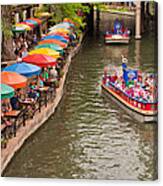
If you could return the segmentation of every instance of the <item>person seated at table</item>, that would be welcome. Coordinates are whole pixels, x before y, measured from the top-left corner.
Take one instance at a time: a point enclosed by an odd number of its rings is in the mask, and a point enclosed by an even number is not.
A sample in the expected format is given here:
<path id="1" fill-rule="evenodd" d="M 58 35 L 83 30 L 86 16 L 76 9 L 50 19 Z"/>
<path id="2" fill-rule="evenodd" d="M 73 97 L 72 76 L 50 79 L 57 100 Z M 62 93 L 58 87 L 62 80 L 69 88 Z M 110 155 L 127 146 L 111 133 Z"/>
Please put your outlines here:
<path id="1" fill-rule="evenodd" d="M 55 68 L 57 72 L 58 76 L 58 80 L 60 80 L 60 78 L 61 68 L 59 64 L 57 62 L 56 68 Z"/>
<path id="2" fill-rule="evenodd" d="M 3 112 L 1 114 L 1 124 L 7 126 L 5 127 L 9 127 L 12 126 L 12 122 L 7 118 L 5 116 Z"/>
<path id="3" fill-rule="evenodd" d="M 56 67 L 52 67 L 50 71 L 50 75 L 49 73 L 50 77 L 51 78 L 56 80 L 58 76 L 58 73 L 55 68 Z"/>
<path id="4" fill-rule="evenodd" d="M 40 76 L 38 78 L 37 87 L 43 87 L 44 86 L 44 82 L 42 80 Z"/>
<path id="5" fill-rule="evenodd" d="M 9 120 L 9 119 L 4 117 L 4 113 L 2 111 L 1 116 L 1 148 L 6 148 L 7 146 L 8 138 L 10 138 L 12 134 L 12 124 Z"/>
<path id="6" fill-rule="evenodd" d="M 9 99 L 5 99 L 1 101 L 1 109 L 3 113 L 4 113 L 8 112 L 12 110 L 12 105 L 11 107 L 10 100 Z"/>
<path id="7" fill-rule="evenodd" d="M 38 93 L 32 88 L 31 87 L 28 93 L 28 97 L 33 99 L 36 100 L 38 99 L 39 95 L 40 94 L 36 94 Z"/>
<path id="8" fill-rule="evenodd" d="M 15 92 L 15 94 L 10 100 L 11 105 L 13 110 L 20 110 L 21 106 L 20 108 L 20 101 L 19 103 L 20 96 L 19 98 L 20 94 L 19 92 Z"/>
<path id="9" fill-rule="evenodd" d="M 43 82 L 45 82 L 49 79 L 49 75 L 47 69 L 48 68 L 42 68 L 42 72 L 40 76 L 40 78 L 41 78 Z"/>

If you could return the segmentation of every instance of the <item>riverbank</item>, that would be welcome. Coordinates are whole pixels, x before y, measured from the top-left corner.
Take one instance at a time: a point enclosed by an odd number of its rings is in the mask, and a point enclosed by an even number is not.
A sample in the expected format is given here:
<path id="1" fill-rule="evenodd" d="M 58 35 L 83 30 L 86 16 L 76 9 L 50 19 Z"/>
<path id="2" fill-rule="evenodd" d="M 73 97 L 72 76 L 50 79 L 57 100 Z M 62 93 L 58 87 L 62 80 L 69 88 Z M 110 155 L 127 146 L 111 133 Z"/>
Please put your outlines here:
<path id="1" fill-rule="evenodd" d="M 10 161 L 11 161 L 15 154 L 22 146 L 27 139 L 28 138 L 40 127 L 44 124 L 47 119 L 54 113 L 58 105 L 62 98 L 63 94 L 64 85 L 68 71 L 69 67 L 71 63 L 72 58 L 77 54 L 80 49 L 83 39 L 86 33 L 83 34 L 82 33 L 78 44 L 74 49 L 72 49 L 67 57 L 66 61 L 67 61 L 63 69 L 64 74 L 59 84 L 59 88 L 56 89 L 56 95 L 53 102 L 48 103 L 47 107 L 44 106 L 44 109 L 43 106 L 41 112 L 37 112 L 33 119 L 29 120 L 26 122 L 26 126 L 20 128 L 18 129 L 16 137 L 9 141 L 6 148 L 5 149 L 1 149 L 1 175 L 7 166 Z"/>

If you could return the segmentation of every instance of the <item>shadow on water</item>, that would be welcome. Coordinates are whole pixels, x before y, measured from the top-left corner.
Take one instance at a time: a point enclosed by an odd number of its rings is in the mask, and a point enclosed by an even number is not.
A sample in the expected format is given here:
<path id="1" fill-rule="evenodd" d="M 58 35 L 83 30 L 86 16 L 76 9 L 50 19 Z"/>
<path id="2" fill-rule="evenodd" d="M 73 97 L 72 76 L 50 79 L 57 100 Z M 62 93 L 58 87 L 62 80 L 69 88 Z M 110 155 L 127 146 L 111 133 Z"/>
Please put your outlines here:
<path id="1" fill-rule="evenodd" d="M 136 121 L 131 117 L 110 99 L 105 100 L 101 95 L 100 84 L 104 67 L 109 64 L 120 65 L 120 60 L 122 54 L 129 58 L 129 65 L 133 67 L 137 67 L 147 71 L 153 68 L 153 47 L 151 43 L 152 37 L 145 37 L 138 44 L 134 39 L 129 45 L 113 46 L 105 46 L 103 42 L 103 33 L 108 25 L 107 20 L 113 21 L 115 17 L 110 15 L 106 16 L 102 15 L 100 26 L 100 36 L 96 36 L 88 37 L 79 53 L 74 59 L 70 68 L 66 83 L 64 95 L 60 105 L 57 110 L 45 124 L 34 135 L 29 138 L 23 147 L 16 155 L 5 171 L 4 176 L 29 177 L 71 178 L 100 179 L 123 179 L 146 180 L 150 180 L 157 177 L 157 136 L 157 127 L 155 124 L 145 125 Z M 132 25 L 133 21 L 132 18 L 126 18 L 126 22 Z"/>

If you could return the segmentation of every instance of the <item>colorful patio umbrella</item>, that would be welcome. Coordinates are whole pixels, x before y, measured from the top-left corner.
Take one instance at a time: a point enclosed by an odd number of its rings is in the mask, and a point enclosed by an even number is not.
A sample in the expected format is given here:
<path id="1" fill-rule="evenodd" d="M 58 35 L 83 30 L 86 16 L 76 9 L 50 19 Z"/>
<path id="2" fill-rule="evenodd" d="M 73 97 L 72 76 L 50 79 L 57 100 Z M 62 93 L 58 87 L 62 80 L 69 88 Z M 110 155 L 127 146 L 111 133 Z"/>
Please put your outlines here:
<path id="1" fill-rule="evenodd" d="M 68 25 L 71 27 L 74 27 L 75 26 L 73 22 L 69 23 L 71 22 L 64 21 L 59 24 Z"/>
<path id="2" fill-rule="evenodd" d="M 42 22 L 42 20 L 37 18 L 30 18 L 27 20 L 32 20 L 38 23 L 39 24 L 43 23 Z"/>
<path id="3" fill-rule="evenodd" d="M 67 18 L 66 17 L 63 21 L 63 22 L 67 22 L 71 24 L 75 25 L 75 24 L 71 19 Z"/>
<path id="4" fill-rule="evenodd" d="M 43 40 L 38 43 L 39 45 L 42 44 L 56 44 L 60 46 L 65 49 L 65 47 L 66 49 L 68 44 L 60 41 L 59 40 L 51 39 L 46 39 L 48 40 Z"/>
<path id="5" fill-rule="evenodd" d="M 18 24 L 26 25 L 30 27 L 31 29 L 35 27 L 35 25 L 31 23 L 27 22 L 21 22 Z"/>
<path id="6" fill-rule="evenodd" d="M 1 75 L 1 83 L 6 84 L 14 88 L 15 89 L 22 88 L 26 87 L 27 82 L 27 78 L 21 75 L 14 72 L 2 72 Z"/>
<path id="7" fill-rule="evenodd" d="M 56 44 L 40 44 L 42 45 L 38 45 L 34 48 L 36 49 L 41 48 L 49 48 L 53 50 L 57 51 L 61 54 L 65 53 L 64 52 L 63 48 Z"/>
<path id="8" fill-rule="evenodd" d="M 22 27 L 13 27 L 12 30 L 12 32 L 19 32 L 19 33 L 27 31 L 26 30 L 26 29 Z"/>
<path id="9" fill-rule="evenodd" d="M 36 65 L 40 67 L 43 67 L 54 66 L 58 63 L 56 61 L 57 59 L 47 55 L 41 54 L 31 54 L 33 55 L 29 55 L 23 58 L 22 60 L 28 63 Z"/>
<path id="10" fill-rule="evenodd" d="M 60 56 L 59 52 L 53 50 L 49 48 L 38 48 L 40 49 L 35 49 L 28 53 L 31 55 L 32 54 L 43 54 L 48 55 L 55 58 L 59 58 Z"/>
<path id="11" fill-rule="evenodd" d="M 14 96 L 14 89 L 11 87 L 5 84 L 1 84 L 0 87 L 1 85 L 1 100 L 8 98 L 10 98 Z"/>
<path id="12" fill-rule="evenodd" d="M 46 34 L 49 35 L 59 35 L 63 37 L 68 40 L 70 39 L 69 35 L 66 34 L 61 32 L 56 31 L 56 32 Z"/>
<path id="13" fill-rule="evenodd" d="M 30 23 L 36 26 L 38 26 L 38 22 L 35 21 L 30 19 L 28 19 L 23 22 L 25 22 Z"/>
<path id="14" fill-rule="evenodd" d="M 39 75 L 41 71 L 41 68 L 35 65 L 30 64 L 22 62 L 23 63 L 16 63 L 12 65 L 8 66 L 7 67 L 3 69 L 3 71 L 14 72 L 18 73 L 19 74 L 23 75 L 27 77 L 31 77 L 35 75 Z"/>
<path id="15" fill-rule="evenodd" d="M 54 27 L 49 28 L 50 31 L 55 29 L 58 28 L 64 28 L 69 29 L 73 26 L 71 24 L 66 22 L 62 22 L 62 23 L 52 26 Z"/>
<path id="16" fill-rule="evenodd" d="M 51 29 L 50 33 L 59 32 L 66 34 L 70 34 L 72 31 L 68 29 L 62 28 L 56 28 L 52 30 Z"/>
<path id="17" fill-rule="evenodd" d="M 33 28 L 25 23 L 21 22 L 22 23 L 18 23 L 17 22 L 16 27 L 21 27 L 25 29 L 26 30 L 31 30 Z"/>
<path id="18" fill-rule="evenodd" d="M 64 37 L 57 35 L 48 35 L 50 36 L 46 36 L 41 39 L 42 40 L 51 39 L 55 39 L 61 41 L 65 43 L 68 43 L 68 39 L 67 41 Z"/>

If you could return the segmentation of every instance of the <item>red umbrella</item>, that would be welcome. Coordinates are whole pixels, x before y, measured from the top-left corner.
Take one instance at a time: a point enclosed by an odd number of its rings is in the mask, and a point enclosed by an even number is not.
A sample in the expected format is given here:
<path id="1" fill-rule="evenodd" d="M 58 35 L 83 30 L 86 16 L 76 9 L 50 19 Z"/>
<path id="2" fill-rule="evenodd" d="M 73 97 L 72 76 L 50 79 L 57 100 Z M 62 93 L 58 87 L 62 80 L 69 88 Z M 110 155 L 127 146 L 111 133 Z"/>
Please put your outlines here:
<path id="1" fill-rule="evenodd" d="M 27 82 L 27 78 L 21 75 L 14 72 L 9 72 L 5 71 L 1 73 L 1 83 L 6 84 L 14 88 L 15 89 L 22 88 L 26 87 Z"/>
<path id="2" fill-rule="evenodd" d="M 23 58 L 22 60 L 25 62 L 30 63 L 36 65 L 40 67 L 44 67 L 55 66 L 57 65 L 57 59 L 47 55 L 43 54 L 31 54 L 33 55 L 29 55 Z"/>
<path id="3" fill-rule="evenodd" d="M 42 44 L 57 44 L 63 48 L 67 48 L 67 44 L 58 40 L 52 39 L 46 39 L 48 40 L 43 40 L 38 43 L 39 45 Z"/>

